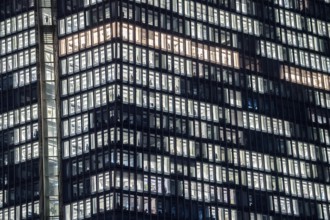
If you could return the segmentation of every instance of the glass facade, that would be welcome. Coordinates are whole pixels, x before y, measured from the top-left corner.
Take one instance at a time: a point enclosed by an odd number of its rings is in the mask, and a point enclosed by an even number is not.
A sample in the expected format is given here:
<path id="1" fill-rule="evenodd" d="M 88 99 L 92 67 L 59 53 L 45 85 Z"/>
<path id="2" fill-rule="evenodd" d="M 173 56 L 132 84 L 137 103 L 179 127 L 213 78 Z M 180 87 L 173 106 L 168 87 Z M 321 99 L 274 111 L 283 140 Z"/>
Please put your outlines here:
<path id="1" fill-rule="evenodd" d="M 40 211 L 40 188 L 39 157 L 40 153 L 39 148 L 39 114 L 40 106 L 38 100 L 38 71 L 36 55 L 38 49 L 36 31 L 37 30 L 35 5 L 35 1 L 1 1 L 0 4 L 0 113 L 0 143 L 1 147 L 0 154 L 0 219 L 38 219 Z"/>
<path id="2" fill-rule="evenodd" d="M 330 212 L 330 33 L 330 0 L 124 0 L 120 1 L 92 0 L 13 0 L 0 2 L 0 72 L 1 81 L 0 128 L 1 142 L 0 218 L 7 219 L 173 219 L 213 220 L 232 219 L 330 219 Z"/>

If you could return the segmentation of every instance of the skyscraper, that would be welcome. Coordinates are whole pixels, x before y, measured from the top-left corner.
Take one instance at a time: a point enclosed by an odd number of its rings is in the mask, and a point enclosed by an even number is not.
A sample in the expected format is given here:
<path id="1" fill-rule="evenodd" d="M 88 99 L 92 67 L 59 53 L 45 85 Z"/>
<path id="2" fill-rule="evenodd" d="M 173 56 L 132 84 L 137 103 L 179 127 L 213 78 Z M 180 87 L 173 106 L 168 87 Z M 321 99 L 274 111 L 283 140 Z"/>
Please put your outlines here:
<path id="1" fill-rule="evenodd" d="M 1 65 L 0 69 L 1 73 L 0 100 L 1 111 L 0 116 L 1 169 L 0 190 L 0 219 L 58 219 L 60 214 L 59 197 L 59 159 L 60 145 L 57 124 L 60 120 L 56 106 L 59 102 L 57 92 L 57 63 L 56 50 L 57 46 L 56 37 L 55 5 L 52 6 L 50 1 L 44 0 L 37 1 L 33 0 L 1 0 L 0 5 L 0 17 Z"/>
<path id="2" fill-rule="evenodd" d="M 330 113 L 330 0 L 121 0 L 0 0 L 0 219 L 161 219 L 165 220 L 280 219 L 330 219 L 330 139 L 329 135 Z"/>

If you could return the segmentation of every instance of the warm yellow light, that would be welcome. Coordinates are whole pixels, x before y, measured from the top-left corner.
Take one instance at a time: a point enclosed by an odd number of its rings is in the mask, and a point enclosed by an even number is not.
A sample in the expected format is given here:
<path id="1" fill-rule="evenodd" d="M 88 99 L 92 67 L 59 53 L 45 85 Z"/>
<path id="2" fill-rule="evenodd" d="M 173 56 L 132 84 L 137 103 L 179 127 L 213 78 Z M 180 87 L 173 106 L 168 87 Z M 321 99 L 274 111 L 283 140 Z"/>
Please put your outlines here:
<path id="1" fill-rule="evenodd" d="M 182 38 L 161 32 L 149 30 L 126 23 L 113 22 L 113 23 L 97 27 L 87 31 L 68 36 L 60 41 L 59 46 L 60 56 L 67 55 L 89 47 L 98 45 L 105 42 L 109 41 L 113 38 L 122 38 L 123 41 L 131 42 L 138 45 L 149 46 L 147 47 L 158 49 L 176 54 L 194 58 L 200 60 L 226 66 L 232 67 L 238 69 L 240 68 L 239 61 L 239 53 L 235 51 L 223 48 L 210 46 L 206 44 L 196 42 L 186 38 Z"/>

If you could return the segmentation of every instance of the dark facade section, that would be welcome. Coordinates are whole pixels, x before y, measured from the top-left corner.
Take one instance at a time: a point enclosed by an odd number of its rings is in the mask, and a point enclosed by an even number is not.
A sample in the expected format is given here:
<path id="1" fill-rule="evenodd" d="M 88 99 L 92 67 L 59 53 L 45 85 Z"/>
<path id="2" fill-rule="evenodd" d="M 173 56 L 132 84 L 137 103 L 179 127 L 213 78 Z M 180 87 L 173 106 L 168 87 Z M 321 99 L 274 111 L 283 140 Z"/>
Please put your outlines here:
<path id="1" fill-rule="evenodd" d="M 39 115 L 37 71 L 37 51 L 36 16 L 35 1 L 29 0 L 16 0 L 12 1 L 0 1 L 0 8 L 0 76 L 0 219 L 40 219 L 39 212 L 40 199 L 39 148 Z"/>

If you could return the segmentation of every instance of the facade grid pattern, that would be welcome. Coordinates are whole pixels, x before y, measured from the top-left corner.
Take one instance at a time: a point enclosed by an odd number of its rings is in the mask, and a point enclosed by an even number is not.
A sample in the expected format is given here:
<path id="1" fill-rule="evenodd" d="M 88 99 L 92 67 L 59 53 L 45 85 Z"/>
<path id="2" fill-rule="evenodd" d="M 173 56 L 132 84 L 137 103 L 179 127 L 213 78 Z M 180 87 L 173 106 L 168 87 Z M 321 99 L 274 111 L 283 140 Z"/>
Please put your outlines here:
<path id="1" fill-rule="evenodd" d="M 199 220 L 246 219 L 330 219 L 330 214 L 330 126 L 330 0 L 124 0 L 120 1 L 92 0 L 58 0 L 38 15 L 38 8 L 49 1 L 15 0 L 0 7 L 0 141 L 0 219 L 44 219 L 49 210 L 50 219 L 185 219 Z M 50 50 L 51 78 L 44 81 L 52 82 L 53 87 L 44 86 L 42 74 L 47 77 L 47 66 L 39 68 L 40 61 L 47 63 L 37 56 L 43 48 Z M 51 33 L 52 29 L 46 27 L 40 31 L 35 25 L 39 23 L 58 29 L 47 48 L 37 44 L 40 33 Z M 44 118 L 58 120 L 58 129 L 51 136 L 52 142 L 43 142 L 49 138 L 40 132 L 55 126 L 44 123 Z M 59 192 L 41 192 L 47 184 L 58 187 Z M 52 102 L 52 113 L 39 111 Z M 52 9 L 54 14 L 53 24 L 46 18 Z M 51 94 L 51 99 L 41 100 L 40 95 L 43 91 L 46 96 Z M 45 155 L 45 150 L 55 149 L 52 155 Z M 49 201 L 49 206 L 40 204 Z"/>

